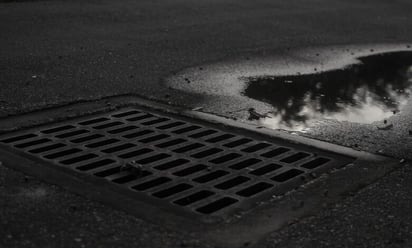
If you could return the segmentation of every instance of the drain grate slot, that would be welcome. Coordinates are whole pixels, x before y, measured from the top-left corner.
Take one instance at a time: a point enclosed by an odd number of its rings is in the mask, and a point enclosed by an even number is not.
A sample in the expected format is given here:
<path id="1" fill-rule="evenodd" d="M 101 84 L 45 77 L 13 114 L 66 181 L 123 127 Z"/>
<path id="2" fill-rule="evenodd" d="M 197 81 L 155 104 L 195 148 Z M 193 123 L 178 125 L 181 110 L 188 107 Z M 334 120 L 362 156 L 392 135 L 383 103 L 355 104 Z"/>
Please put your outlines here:
<path id="1" fill-rule="evenodd" d="M 140 191 L 148 190 L 148 189 L 156 187 L 166 183 L 172 181 L 170 178 L 162 177 L 149 181 L 132 187 L 132 188 L 137 190 Z"/>
<path id="2" fill-rule="evenodd" d="M 112 134 L 116 134 L 121 133 L 132 130 L 137 129 L 137 127 L 135 126 L 125 126 L 127 127 L 118 128 L 113 130 L 109 130 L 108 133 Z"/>
<path id="3" fill-rule="evenodd" d="M 125 143 L 127 144 L 123 144 L 113 147 L 102 150 L 102 152 L 107 153 L 113 153 L 117 152 L 130 148 L 135 147 L 136 145 L 129 143 Z"/>
<path id="4" fill-rule="evenodd" d="M 143 121 L 142 125 L 147 125 L 145 126 L 152 125 L 164 122 L 170 120 L 167 118 L 160 118 L 155 120 L 144 122 Z"/>
<path id="5" fill-rule="evenodd" d="M 295 169 L 291 169 L 276 176 L 272 177 L 272 180 L 279 182 L 284 182 L 293 178 L 303 173 L 303 171 Z"/>
<path id="6" fill-rule="evenodd" d="M 224 190 L 232 188 L 246 182 L 250 180 L 250 178 L 242 176 L 238 176 L 236 177 L 221 183 L 215 186 L 216 188 Z"/>
<path id="7" fill-rule="evenodd" d="M 107 139 L 105 140 L 104 140 L 93 143 L 86 145 L 86 147 L 91 148 L 96 148 L 104 146 L 115 143 L 119 141 L 118 139 Z"/>
<path id="8" fill-rule="evenodd" d="M 179 184 L 170 188 L 160 191 L 153 193 L 153 196 L 160 198 L 165 198 L 171 196 L 189 189 L 194 187 L 188 184 L 182 183 L 184 184 Z"/>
<path id="9" fill-rule="evenodd" d="M 211 191 L 206 190 L 202 190 L 202 191 L 195 193 L 180 199 L 174 201 L 174 203 L 182 206 L 186 206 L 202 200 L 211 196 L 215 195 L 215 193 Z"/>
<path id="10" fill-rule="evenodd" d="M 121 172 L 121 168 L 120 166 L 116 166 L 116 167 L 111 168 L 95 173 L 96 176 L 101 177 L 107 177 Z"/>
<path id="11" fill-rule="evenodd" d="M 204 165 L 196 165 L 173 173 L 174 175 L 182 177 L 190 175 L 203 170 L 207 169 L 208 167 Z"/>
<path id="12" fill-rule="evenodd" d="M 96 139 L 104 137 L 104 135 L 98 134 L 94 134 L 92 135 L 91 135 L 75 139 L 71 140 L 71 142 L 76 143 L 82 143 Z"/>
<path id="13" fill-rule="evenodd" d="M 102 118 L 97 118 L 81 122 L 78 123 L 81 125 L 90 125 L 95 124 L 101 122 L 110 120 L 111 119 L 104 117 L 100 117 Z"/>
<path id="14" fill-rule="evenodd" d="M 180 166 L 189 162 L 190 162 L 190 160 L 182 159 L 178 159 L 176 160 L 170 161 L 154 167 L 155 169 L 160 170 L 167 170 Z"/>
<path id="15" fill-rule="evenodd" d="M 59 162 L 66 165 L 68 165 L 76 163 L 87 160 L 98 157 L 98 155 L 94 154 L 86 154 L 78 157 L 67 159 Z"/>
<path id="16" fill-rule="evenodd" d="M 250 197 L 257 194 L 262 192 L 272 187 L 274 185 L 264 182 L 260 182 L 258 183 L 253 185 L 240 191 L 235 194 L 237 194 L 244 197 Z"/>
<path id="17" fill-rule="evenodd" d="M 218 164 L 224 163 L 237 158 L 241 157 L 241 155 L 236 153 L 232 153 L 225 155 L 221 157 L 220 157 L 210 160 L 211 163 Z"/>
<path id="18" fill-rule="evenodd" d="M 66 145 L 59 143 L 55 144 L 49 145 L 34 149 L 28 151 L 28 152 L 36 154 L 39 153 L 41 153 L 49 151 L 60 148 L 65 147 Z"/>
<path id="19" fill-rule="evenodd" d="M 15 147 L 20 148 L 24 148 L 37 145 L 45 143 L 51 141 L 50 139 L 44 138 L 43 139 L 33 140 L 33 141 L 17 144 L 16 143 Z"/>
<path id="20" fill-rule="evenodd" d="M 200 138 L 206 136 L 208 136 L 212 134 L 217 133 L 217 131 L 213 130 L 208 130 L 204 131 L 190 135 L 189 137 L 194 138 Z"/>
<path id="21" fill-rule="evenodd" d="M 124 123 L 117 121 L 113 122 L 112 122 L 96 126 L 92 127 L 95 129 L 101 130 L 102 129 L 106 129 L 112 127 L 113 127 L 124 124 Z"/>
<path id="22" fill-rule="evenodd" d="M 298 153 L 297 153 L 293 155 L 283 159 L 280 161 L 287 163 L 293 163 L 297 161 L 310 156 L 310 154 L 301 152 L 300 152 Z"/>
<path id="23" fill-rule="evenodd" d="M 128 116 L 137 114 L 141 113 L 140 111 L 132 110 L 133 111 L 129 111 L 122 113 L 111 115 L 114 117 L 119 117 L 119 118 Z"/>
<path id="24" fill-rule="evenodd" d="M 235 199 L 229 197 L 225 197 L 223 198 L 218 200 L 197 209 L 195 210 L 197 211 L 204 214 L 210 214 L 217 211 L 227 207 L 239 201 Z"/>
<path id="25" fill-rule="evenodd" d="M 88 164 L 77 167 L 78 170 L 85 171 L 93 170 L 94 169 L 108 165 L 116 162 L 115 160 L 109 159 L 105 159 L 97 161 Z"/>
<path id="26" fill-rule="evenodd" d="M 264 166 L 254 170 L 249 173 L 258 176 L 264 175 L 272 172 L 281 168 L 282 168 L 282 166 L 277 164 L 271 164 Z"/>
<path id="27" fill-rule="evenodd" d="M 235 135 L 229 134 L 224 134 L 213 138 L 211 138 L 205 141 L 212 143 L 215 143 L 219 142 L 235 137 Z"/>
<path id="28" fill-rule="evenodd" d="M 168 113 L 162 113 L 137 107 L 133 107 L 43 126 L 23 131 L 6 134 L 0 138 L 0 148 L 12 151 L 19 151 L 18 156 L 25 156 L 33 160 L 39 161 L 70 170 L 82 180 L 93 178 L 100 184 L 106 184 L 105 188 L 115 187 L 114 192 L 124 192 L 127 197 L 138 196 L 138 200 L 147 201 L 153 205 L 202 220 L 203 215 L 232 216 L 238 211 L 253 208 L 252 202 L 266 201 L 274 194 L 282 194 L 297 187 L 303 180 L 295 180 L 315 171 L 341 167 L 353 161 L 353 158 L 312 148 L 310 150 L 303 146 L 275 141 L 267 137 L 240 131 Z"/>
<path id="29" fill-rule="evenodd" d="M 231 169 L 240 170 L 258 163 L 262 161 L 259 159 L 253 158 L 251 158 L 234 164 L 229 166 Z"/>
<path id="30" fill-rule="evenodd" d="M 126 120 L 131 121 L 136 121 L 143 120 L 154 116 L 150 114 L 144 114 L 144 115 L 136 117 L 126 119 Z"/>
<path id="31" fill-rule="evenodd" d="M 197 158 L 202 158 L 207 157 L 209 156 L 220 152 L 224 150 L 217 148 L 211 148 L 206 150 L 192 155 L 192 157 Z"/>
<path id="32" fill-rule="evenodd" d="M 261 150 L 270 146 L 272 145 L 265 143 L 260 143 L 255 145 L 254 145 L 250 147 L 243 149 L 242 151 L 249 153 L 255 152 Z"/>
<path id="33" fill-rule="evenodd" d="M 141 136 L 142 136 L 155 132 L 151 130 L 141 130 L 143 131 L 136 132 L 122 136 L 125 138 L 131 139 L 134 138 Z"/>
<path id="34" fill-rule="evenodd" d="M 81 150 L 76 148 L 73 148 L 69 149 L 62 151 L 46 155 L 44 157 L 48 159 L 53 159 L 69 155 L 83 151 Z"/>
<path id="35" fill-rule="evenodd" d="M 202 128 L 199 126 L 191 126 L 183 128 L 182 128 L 175 131 L 172 132 L 176 134 L 181 134 L 193 131 Z"/>
<path id="36" fill-rule="evenodd" d="M 179 148 L 174 150 L 173 151 L 177 153 L 182 153 L 190 151 L 196 149 L 206 146 L 204 145 L 199 143 L 196 143 L 192 144 L 182 147 Z"/>
<path id="37" fill-rule="evenodd" d="M 180 122 L 175 122 L 168 124 L 157 127 L 159 129 L 163 130 L 172 128 L 183 125 L 184 124 L 186 123 L 182 122 L 178 121 Z"/>
<path id="38" fill-rule="evenodd" d="M 148 171 L 141 171 L 138 175 L 134 175 L 130 174 L 123 176 L 119 178 L 114 179 L 113 182 L 119 184 L 125 184 L 135 180 L 140 179 L 147 176 L 151 175 L 152 173 Z"/>
<path id="39" fill-rule="evenodd" d="M 252 141 L 251 139 L 243 138 L 240 139 L 226 144 L 224 146 L 231 148 L 237 147 L 248 143 Z"/>
<path id="40" fill-rule="evenodd" d="M 160 134 L 158 135 L 153 136 L 140 140 L 139 141 L 139 142 L 144 143 L 148 143 L 156 141 L 170 137 L 169 135 L 164 134 Z"/>
<path id="41" fill-rule="evenodd" d="M 272 158 L 279 155 L 289 151 L 291 150 L 286 148 L 281 147 L 279 148 L 277 148 L 268 152 L 262 154 L 260 155 L 266 158 Z"/>
<path id="42" fill-rule="evenodd" d="M 160 148 L 164 148 L 177 145 L 187 141 L 188 140 L 182 139 L 176 139 L 169 141 L 159 144 L 155 145 Z"/>
<path id="43" fill-rule="evenodd" d="M 65 125 L 63 126 L 58 127 L 45 130 L 41 131 L 41 132 L 45 134 L 49 134 L 58 132 L 63 131 L 68 129 L 72 129 L 76 127 L 72 125 Z"/>
<path id="44" fill-rule="evenodd" d="M 159 160 L 162 160 L 171 156 L 171 155 L 163 153 L 162 153 L 160 154 L 159 154 L 142 159 L 137 161 L 137 163 L 142 164 L 147 164 L 152 163 Z"/>
<path id="45" fill-rule="evenodd" d="M 77 130 L 75 131 L 70 132 L 66 133 L 65 133 L 58 135 L 55 136 L 58 138 L 62 138 L 60 139 L 76 136 L 82 134 L 89 133 L 89 131 L 87 130 Z"/>
<path id="46" fill-rule="evenodd" d="M 221 170 L 217 171 L 211 172 L 207 174 L 194 179 L 192 180 L 200 183 L 206 183 L 217 179 L 226 175 L 230 174 L 229 172 Z"/>
<path id="47" fill-rule="evenodd" d="M 120 158 L 126 159 L 139 156 L 145 154 L 146 154 L 153 151 L 152 149 L 145 148 L 141 148 L 143 149 L 140 149 L 129 152 L 119 155 Z"/>
<path id="48" fill-rule="evenodd" d="M 313 160 L 302 165 L 300 166 L 307 169 L 313 169 L 325 164 L 329 162 L 331 160 L 324 158 L 317 158 Z"/>

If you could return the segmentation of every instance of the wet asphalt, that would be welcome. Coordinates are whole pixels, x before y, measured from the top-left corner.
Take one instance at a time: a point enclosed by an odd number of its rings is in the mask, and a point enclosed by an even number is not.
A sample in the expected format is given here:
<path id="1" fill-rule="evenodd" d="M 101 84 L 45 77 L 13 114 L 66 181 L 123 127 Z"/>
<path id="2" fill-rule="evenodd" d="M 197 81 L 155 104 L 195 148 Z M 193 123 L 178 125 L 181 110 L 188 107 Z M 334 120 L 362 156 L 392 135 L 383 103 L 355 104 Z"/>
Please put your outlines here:
<path id="1" fill-rule="evenodd" d="M 266 1 L 221 1 L 195 2 L 183 0 L 173 1 L 0 1 L 0 113 L 1 117 L 71 102 L 98 99 L 109 95 L 132 94 L 189 108 L 202 107 L 209 112 L 233 118 L 246 119 L 246 113 L 232 114 L 236 100 L 232 101 L 217 88 L 213 88 L 209 94 L 197 93 L 167 84 L 167 79 L 188 68 L 196 68 L 203 73 L 204 65 L 259 58 L 275 55 L 281 58 L 300 57 L 293 52 L 312 47 L 321 50 L 325 47 L 370 46 L 377 44 L 409 44 L 412 40 L 411 2 L 406 0 L 390 1 Z M 207 243 L 200 243 L 196 238 L 157 226 L 70 193 L 58 187 L 39 181 L 0 165 L 0 246 L 5 247 L 208 247 Z M 302 219 L 272 234 L 260 243 L 258 247 L 409 247 L 412 240 L 410 211 L 412 172 L 407 162 L 398 170 L 331 206 L 326 206 L 319 214 Z M 302 135 L 371 152 L 377 152 L 400 159 L 412 159 L 410 152 L 412 141 L 407 132 L 411 126 L 410 105 L 402 115 L 393 116 L 394 130 L 378 131 L 376 125 L 362 126 L 350 123 L 333 123 L 316 128 Z M 178 83 L 190 88 L 203 88 L 188 79 Z M 246 107 L 259 107 L 255 101 L 245 102 Z"/>

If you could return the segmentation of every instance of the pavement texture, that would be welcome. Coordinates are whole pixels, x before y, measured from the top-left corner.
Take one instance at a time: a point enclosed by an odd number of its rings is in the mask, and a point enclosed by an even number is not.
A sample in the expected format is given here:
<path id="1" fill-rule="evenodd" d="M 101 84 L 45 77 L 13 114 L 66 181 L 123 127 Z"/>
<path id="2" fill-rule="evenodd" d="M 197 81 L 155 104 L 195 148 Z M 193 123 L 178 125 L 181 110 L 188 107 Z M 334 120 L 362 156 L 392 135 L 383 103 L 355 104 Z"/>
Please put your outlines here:
<path id="1" fill-rule="evenodd" d="M 310 47 L 359 44 L 404 43 L 412 41 L 411 1 L 406 0 L 389 1 L 381 0 L 350 1 L 326 0 L 303 1 L 233 0 L 195 2 L 186 0 L 168 1 L 75 1 L 0 1 L 0 116 L 4 117 L 50 106 L 85 100 L 91 100 L 113 95 L 132 94 L 189 108 L 201 106 L 216 114 L 225 115 L 233 106 L 218 96 L 211 96 L 182 91 L 166 87 L 163 80 L 186 68 L 236 58 L 245 58 L 289 53 L 294 50 Z M 57 186 L 47 184 L 0 165 L 0 246 L 5 247 L 208 247 L 207 243 L 200 243 L 196 238 L 152 224 L 63 190 Z M 317 215 L 304 218 L 270 235 L 257 246 L 262 247 L 410 247 L 412 241 L 410 207 L 412 188 L 412 171 L 406 161 L 402 168 L 349 196 L 343 201 L 327 207 Z M 310 137 L 350 146 L 356 144 L 359 149 L 372 152 L 391 147 L 385 154 L 393 157 L 410 159 L 410 139 L 404 134 L 410 124 L 410 115 L 398 117 L 400 127 L 381 137 L 385 144 L 383 148 L 376 141 L 382 133 L 373 134 L 369 142 L 357 134 L 346 138 L 351 132 L 346 123 L 327 129 L 315 130 Z"/>

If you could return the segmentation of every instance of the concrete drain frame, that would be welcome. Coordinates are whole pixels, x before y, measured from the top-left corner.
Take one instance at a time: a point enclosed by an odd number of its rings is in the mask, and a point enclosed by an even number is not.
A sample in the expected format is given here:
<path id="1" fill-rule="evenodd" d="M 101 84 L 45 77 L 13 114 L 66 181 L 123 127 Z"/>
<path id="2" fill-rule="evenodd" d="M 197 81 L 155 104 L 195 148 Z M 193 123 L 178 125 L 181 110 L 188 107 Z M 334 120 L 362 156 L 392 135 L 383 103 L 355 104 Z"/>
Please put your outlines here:
<path id="1" fill-rule="evenodd" d="M 91 102 L 78 103 L 6 118 L 0 120 L 0 159 L 6 165 L 95 200 L 103 202 L 149 221 L 177 230 L 188 232 L 226 247 L 255 243 L 265 235 L 344 196 L 348 192 L 356 190 L 394 169 L 399 163 L 392 159 L 347 148 L 278 131 L 263 129 L 208 114 L 155 103 L 132 96 L 118 96 Z M 132 161 L 138 162 L 138 173 L 133 173 L 124 166 Z"/>

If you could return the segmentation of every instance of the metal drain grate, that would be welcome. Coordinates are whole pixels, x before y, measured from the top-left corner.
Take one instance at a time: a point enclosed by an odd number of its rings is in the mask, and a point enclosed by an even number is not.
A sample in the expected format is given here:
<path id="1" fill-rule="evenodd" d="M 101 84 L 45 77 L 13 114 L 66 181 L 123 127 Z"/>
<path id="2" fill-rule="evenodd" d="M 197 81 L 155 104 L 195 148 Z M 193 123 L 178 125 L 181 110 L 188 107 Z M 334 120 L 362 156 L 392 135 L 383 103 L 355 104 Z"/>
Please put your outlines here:
<path id="1" fill-rule="evenodd" d="M 134 107 L 96 116 L 68 121 L 8 135 L 0 138 L 0 143 L 3 148 L 21 152 L 26 156 L 72 170 L 76 173 L 100 178 L 107 183 L 155 203 L 167 205 L 170 210 L 187 213 L 197 216 L 212 215 L 221 215 L 228 216 L 241 209 L 247 210 L 260 201 L 264 201 L 274 195 L 281 195 L 311 179 L 314 173 L 318 173 L 343 166 L 353 160 L 353 158 L 316 149 L 271 140 L 264 137 L 240 134 L 235 130 L 227 130 L 184 117 Z M 124 165 L 134 160 L 142 169 L 139 174 L 124 170 Z"/>

